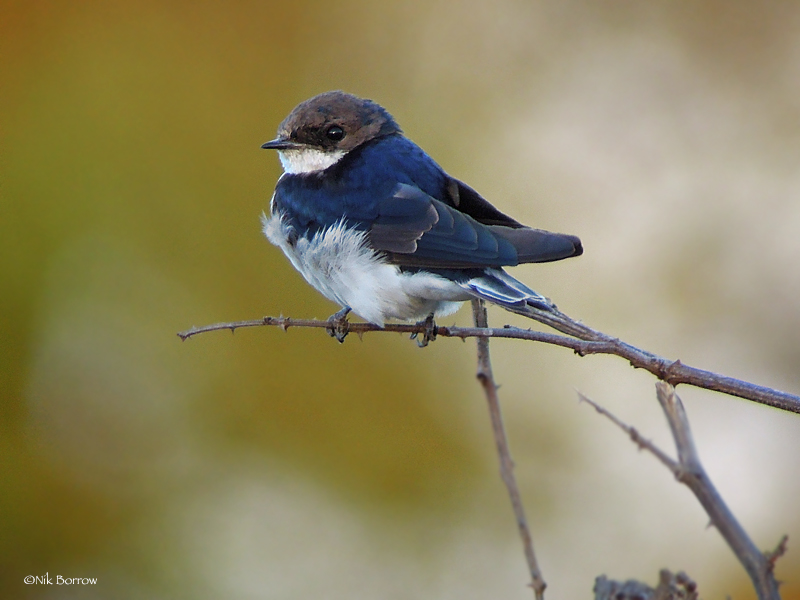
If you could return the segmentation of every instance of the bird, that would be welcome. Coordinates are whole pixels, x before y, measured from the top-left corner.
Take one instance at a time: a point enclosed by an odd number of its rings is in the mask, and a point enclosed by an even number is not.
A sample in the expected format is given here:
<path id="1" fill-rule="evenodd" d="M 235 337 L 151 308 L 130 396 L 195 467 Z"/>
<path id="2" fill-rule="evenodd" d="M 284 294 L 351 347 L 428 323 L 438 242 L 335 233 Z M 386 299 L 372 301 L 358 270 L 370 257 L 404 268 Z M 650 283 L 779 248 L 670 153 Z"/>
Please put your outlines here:
<path id="1" fill-rule="evenodd" d="M 376 102 L 338 90 L 322 93 L 298 104 L 279 125 L 276 138 L 263 144 L 260 148 L 277 150 L 283 169 L 270 202 L 269 214 L 262 214 L 263 232 L 271 243 L 279 247 L 308 283 L 342 309 L 329 318 L 330 333 L 342 343 L 347 332 L 347 316 L 351 311 L 370 323 L 382 326 L 389 320 L 412 321 L 434 327 L 434 319 L 452 314 L 466 301 L 478 298 L 514 312 L 556 309 L 551 301 L 505 272 L 504 267 L 560 260 L 581 255 L 583 248 L 579 237 L 528 227 L 497 209 L 467 184 L 447 174 L 423 149 L 406 137 L 390 113 Z"/>

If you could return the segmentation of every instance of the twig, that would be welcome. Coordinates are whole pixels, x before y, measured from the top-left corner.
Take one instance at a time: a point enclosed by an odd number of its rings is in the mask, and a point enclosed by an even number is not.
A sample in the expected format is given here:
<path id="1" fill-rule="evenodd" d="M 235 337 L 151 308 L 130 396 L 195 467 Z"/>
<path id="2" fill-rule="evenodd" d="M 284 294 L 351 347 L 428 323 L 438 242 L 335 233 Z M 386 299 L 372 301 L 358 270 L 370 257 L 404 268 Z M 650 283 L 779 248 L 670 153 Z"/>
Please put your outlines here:
<path id="1" fill-rule="evenodd" d="M 638 348 L 583 324 L 558 310 L 544 311 L 526 307 L 512 312 L 516 312 L 578 339 L 593 343 L 587 348 L 586 353 L 598 353 L 613 354 L 628 360 L 633 367 L 647 370 L 661 380 L 675 386 L 683 384 L 721 392 L 791 412 L 800 413 L 800 397 L 783 392 L 685 365 L 679 360 L 671 361 L 655 354 Z M 581 349 L 575 349 L 576 354 L 583 355 Z"/>
<path id="2" fill-rule="evenodd" d="M 677 479 L 680 471 L 680 466 L 678 462 L 674 460 L 649 440 L 645 438 L 633 427 L 628 425 L 619 419 L 612 413 L 589 398 L 580 392 L 578 392 L 579 399 L 591 405 L 596 411 L 610 420 L 621 429 L 627 433 L 631 440 L 641 449 L 646 449 L 673 472 Z"/>
<path id="3" fill-rule="evenodd" d="M 594 588 L 595 596 L 594 600 L 697 600 L 698 596 L 696 583 L 683 572 L 673 573 L 666 569 L 662 569 L 659 573 L 659 582 L 657 588 L 652 588 L 648 585 L 635 580 L 630 580 L 623 582 L 613 581 L 604 576 L 596 577 Z"/>
<path id="4" fill-rule="evenodd" d="M 774 560 L 768 557 L 758 549 L 728 507 L 704 470 L 694 443 L 685 409 L 673 386 L 659 381 L 656 385 L 658 399 L 667 418 L 675 441 L 682 472 L 677 478 L 691 489 L 709 515 L 711 522 L 720 532 L 748 573 L 761 600 L 779 599 L 778 585 L 772 573 Z"/>
<path id="5" fill-rule="evenodd" d="M 735 396 L 783 410 L 800 414 L 800 397 L 792 394 L 685 365 L 678 360 L 673 361 L 638 348 L 590 328 L 557 311 L 550 312 L 531 310 L 524 314 L 573 337 L 513 327 L 495 328 L 436 327 L 435 332 L 439 337 L 478 338 L 490 337 L 525 340 L 551 344 L 571 349 L 580 356 L 592 354 L 610 354 L 626 359 L 633 367 L 645 369 L 660 379 L 673 385 L 686 384 Z M 276 326 L 286 330 L 290 327 L 330 328 L 330 323 L 326 321 L 280 317 L 265 317 L 261 319 L 214 324 L 202 327 L 194 327 L 177 335 L 184 340 L 199 334 L 217 330 L 233 330 L 247 327 Z M 404 333 L 426 333 L 423 325 L 388 324 L 382 327 L 369 323 L 348 323 L 349 332 L 360 334 L 373 331 L 388 331 Z"/>
<path id="6" fill-rule="evenodd" d="M 763 554 L 755 545 L 728 507 L 704 470 L 695 446 L 685 410 L 672 385 L 659 380 L 656 384 L 657 396 L 671 429 L 678 453 L 678 461 L 673 460 L 651 442 L 642 438 L 634 428 L 625 424 L 605 409 L 580 393 L 580 398 L 590 404 L 626 432 L 639 447 L 648 450 L 672 471 L 677 480 L 688 486 L 698 499 L 709 517 L 711 522 L 719 531 L 749 575 L 760 600 L 780 600 L 778 585 L 773 575 L 774 563 L 786 550 L 786 537 L 782 539 L 775 551 Z"/>
<path id="7" fill-rule="evenodd" d="M 769 564 L 769 569 L 770 571 L 774 570 L 775 564 L 779 558 L 783 556 L 788 551 L 788 535 L 784 535 L 779 542 L 775 549 L 772 551 L 765 552 L 764 554 Z"/>
<path id="8" fill-rule="evenodd" d="M 546 586 L 535 556 L 532 539 L 525 515 L 518 486 L 513 471 L 514 465 L 512 460 L 507 436 L 504 428 L 496 384 L 493 377 L 489 351 L 489 340 L 487 336 L 482 336 L 477 339 L 478 366 L 476 375 L 484 388 L 489 408 L 493 431 L 499 457 L 501 476 L 507 488 L 516 519 L 531 577 L 531 584 L 537 600 L 543 600 Z M 475 326 L 483 329 L 487 328 L 487 315 L 483 300 L 472 300 L 472 307 Z"/>

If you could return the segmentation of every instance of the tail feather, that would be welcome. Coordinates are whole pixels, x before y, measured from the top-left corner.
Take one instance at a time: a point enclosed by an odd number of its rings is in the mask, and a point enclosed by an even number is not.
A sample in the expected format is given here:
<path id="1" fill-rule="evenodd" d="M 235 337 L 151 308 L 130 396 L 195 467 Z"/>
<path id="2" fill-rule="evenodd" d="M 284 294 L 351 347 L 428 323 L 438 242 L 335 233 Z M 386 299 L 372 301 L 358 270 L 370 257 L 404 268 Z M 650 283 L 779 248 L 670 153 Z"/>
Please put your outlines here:
<path id="1" fill-rule="evenodd" d="M 485 268 L 481 274 L 459 283 L 462 287 L 473 295 L 518 313 L 528 306 L 543 310 L 552 311 L 556 307 L 549 299 L 536 292 L 500 269 Z"/>
<path id="2" fill-rule="evenodd" d="M 496 226 L 489 227 L 494 233 L 512 243 L 517 253 L 519 264 L 528 263 L 540 263 L 560 260 L 581 255 L 584 251 L 579 238 L 573 235 L 563 234 L 525 227 L 521 228 L 515 228 Z"/>

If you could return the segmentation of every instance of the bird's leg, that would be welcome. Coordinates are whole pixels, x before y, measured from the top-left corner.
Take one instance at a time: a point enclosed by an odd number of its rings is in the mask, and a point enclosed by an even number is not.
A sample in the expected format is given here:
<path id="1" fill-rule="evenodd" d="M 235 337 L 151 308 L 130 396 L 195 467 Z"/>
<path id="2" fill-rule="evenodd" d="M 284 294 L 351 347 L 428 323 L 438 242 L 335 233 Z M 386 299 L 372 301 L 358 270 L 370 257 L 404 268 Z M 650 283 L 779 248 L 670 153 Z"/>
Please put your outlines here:
<path id="1" fill-rule="evenodd" d="M 346 318 L 352 308 L 348 307 L 343 307 L 343 308 L 328 318 L 328 325 L 327 330 L 330 336 L 335 338 L 339 343 L 343 343 L 349 332 L 349 323 Z"/>
<path id="2" fill-rule="evenodd" d="M 434 315 L 431 313 L 424 321 L 420 321 L 415 325 L 424 327 L 423 332 L 416 332 L 411 334 L 411 339 L 415 339 L 420 348 L 427 346 L 429 342 L 434 341 L 437 335 L 437 327 L 434 320 Z"/>

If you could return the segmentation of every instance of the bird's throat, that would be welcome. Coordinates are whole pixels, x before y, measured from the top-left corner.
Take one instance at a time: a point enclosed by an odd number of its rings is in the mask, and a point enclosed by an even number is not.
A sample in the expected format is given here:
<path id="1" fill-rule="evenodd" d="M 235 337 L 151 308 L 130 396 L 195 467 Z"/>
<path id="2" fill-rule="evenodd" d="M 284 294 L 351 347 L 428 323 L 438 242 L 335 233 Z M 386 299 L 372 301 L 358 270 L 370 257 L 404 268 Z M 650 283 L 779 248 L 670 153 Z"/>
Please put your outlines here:
<path id="1" fill-rule="evenodd" d="M 302 149 L 279 150 L 279 157 L 285 172 L 292 174 L 307 174 L 322 171 L 334 165 L 345 155 L 345 151 L 339 150 L 328 152 L 313 148 L 300 148 Z"/>

